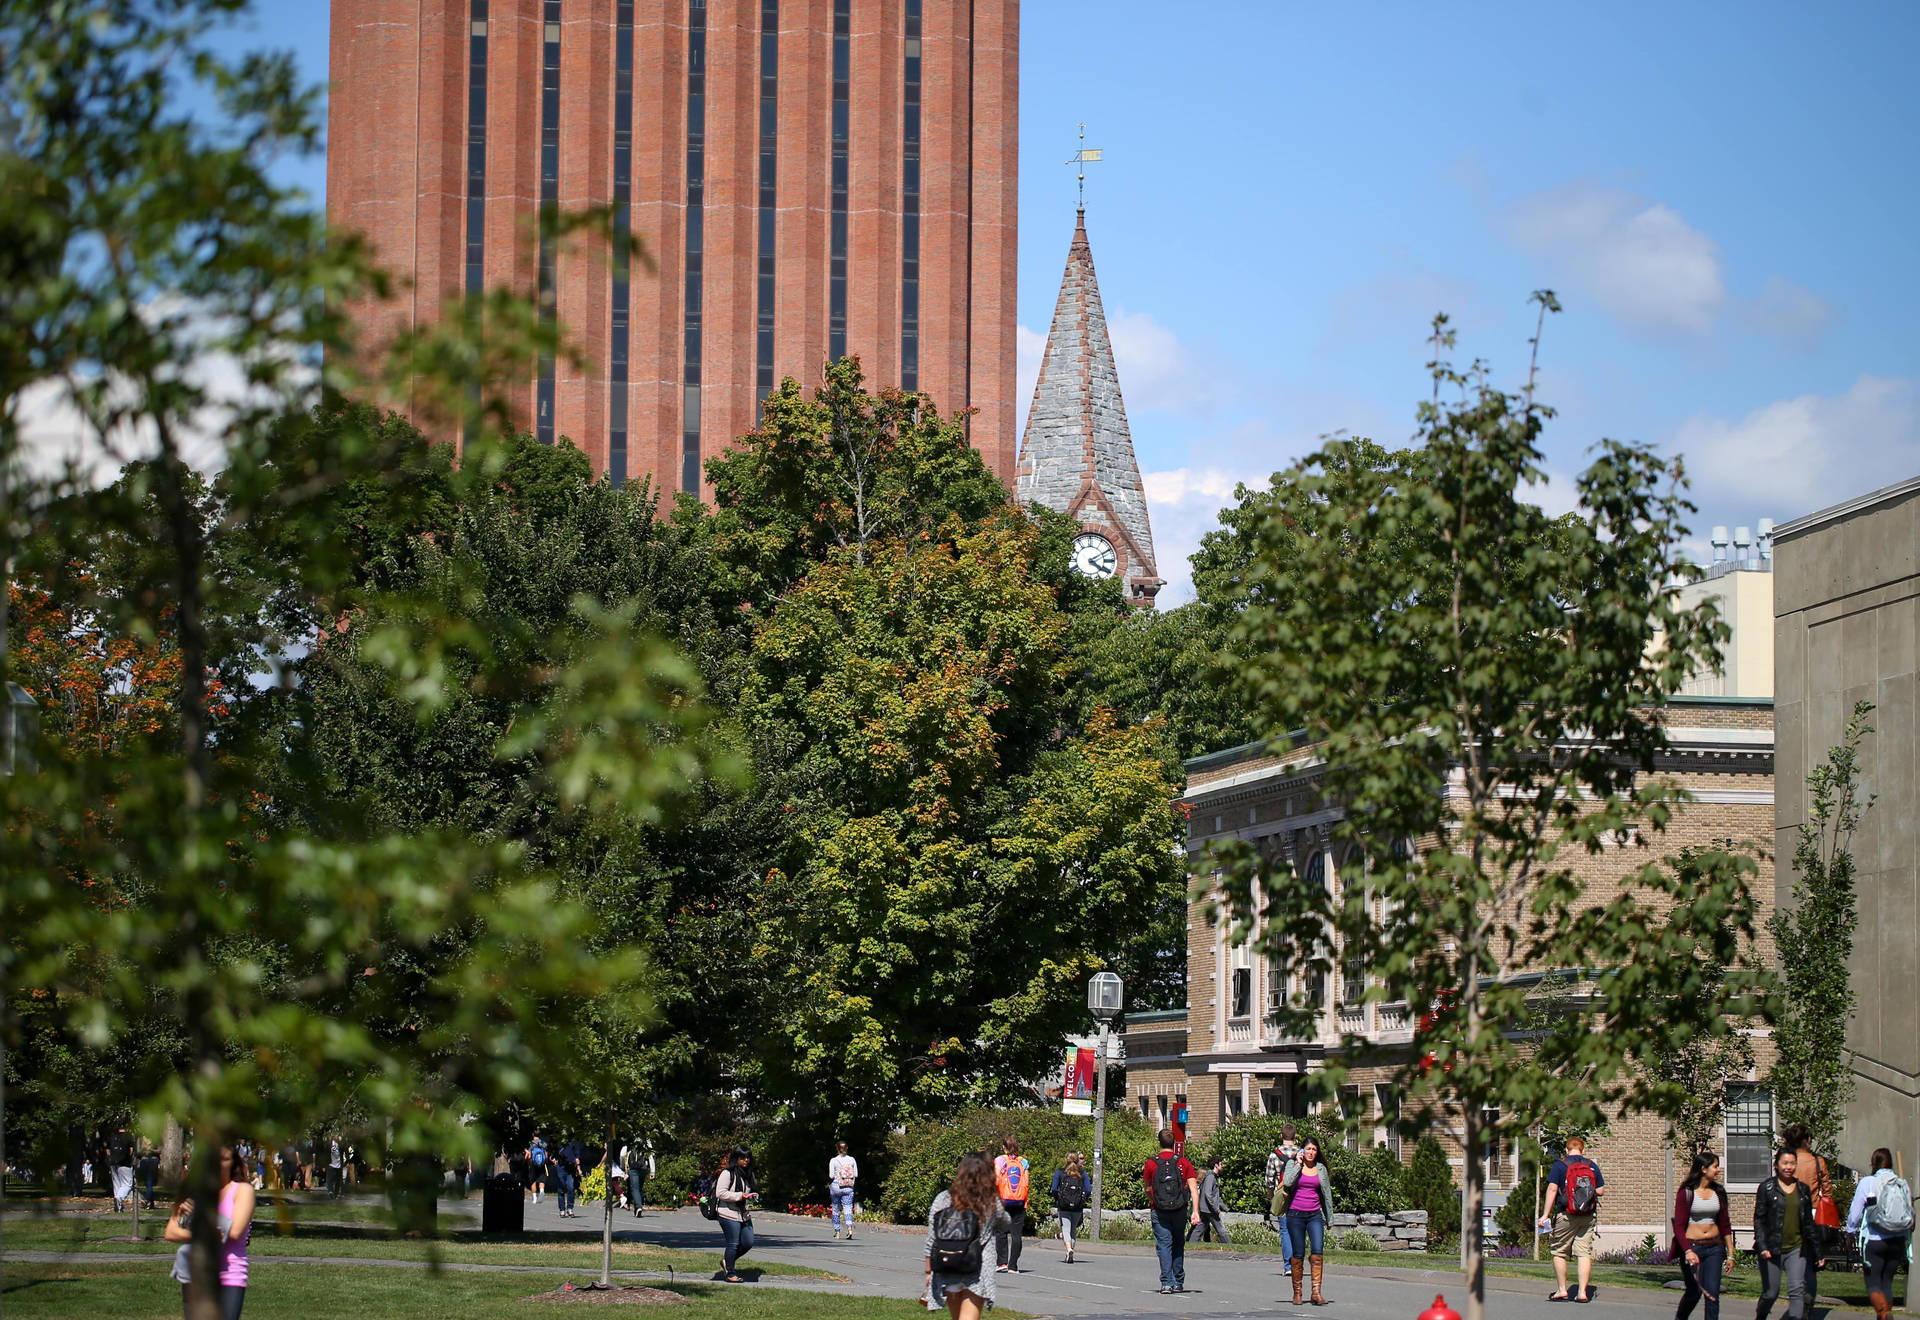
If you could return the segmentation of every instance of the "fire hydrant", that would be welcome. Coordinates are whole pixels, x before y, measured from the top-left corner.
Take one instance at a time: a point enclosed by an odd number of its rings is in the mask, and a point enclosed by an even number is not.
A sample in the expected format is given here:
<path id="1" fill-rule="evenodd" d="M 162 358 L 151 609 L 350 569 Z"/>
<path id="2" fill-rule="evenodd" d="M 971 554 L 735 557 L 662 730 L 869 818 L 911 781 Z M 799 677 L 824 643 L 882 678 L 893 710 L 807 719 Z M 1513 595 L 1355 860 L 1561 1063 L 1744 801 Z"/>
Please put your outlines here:
<path id="1" fill-rule="evenodd" d="M 1443 1295 L 1436 1295 L 1433 1305 L 1419 1316 L 1417 1320 L 1461 1320 L 1459 1314 L 1446 1305 Z"/>

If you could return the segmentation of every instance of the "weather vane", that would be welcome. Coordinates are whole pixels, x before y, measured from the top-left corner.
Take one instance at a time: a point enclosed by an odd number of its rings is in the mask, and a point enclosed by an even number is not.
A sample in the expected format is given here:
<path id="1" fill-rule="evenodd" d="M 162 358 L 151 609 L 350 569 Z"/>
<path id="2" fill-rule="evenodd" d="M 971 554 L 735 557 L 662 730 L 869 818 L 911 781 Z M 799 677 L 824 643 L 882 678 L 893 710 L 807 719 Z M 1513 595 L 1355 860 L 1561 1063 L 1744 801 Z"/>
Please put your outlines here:
<path id="1" fill-rule="evenodd" d="M 1102 158 L 1102 149 L 1085 147 L 1085 123 L 1079 123 L 1079 148 L 1066 163 L 1078 166 L 1077 182 L 1078 192 L 1078 209 L 1084 212 L 1084 184 L 1085 180 L 1084 165 L 1089 162 L 1099 162 Z"/>

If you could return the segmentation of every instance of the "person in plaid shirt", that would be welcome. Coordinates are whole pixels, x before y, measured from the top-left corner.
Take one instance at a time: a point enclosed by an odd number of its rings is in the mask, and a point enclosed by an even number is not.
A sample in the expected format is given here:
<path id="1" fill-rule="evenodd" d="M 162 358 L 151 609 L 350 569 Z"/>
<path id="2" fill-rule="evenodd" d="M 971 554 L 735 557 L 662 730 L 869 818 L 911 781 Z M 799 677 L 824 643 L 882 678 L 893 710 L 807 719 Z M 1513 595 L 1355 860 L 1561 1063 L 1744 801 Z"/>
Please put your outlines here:
<path id="1" fill-rule="evenodd" d="M 1268 1195 L 1269 1204 L 1263 1215 L 1263 1223 L 1270 1228 L 1281 1228 L 1272 1212 L 1271 1200 L 1279 1187 L 1284 1170 L 1288 1162 L 1298 1157 L 1302 1147 L 1297 1139 L 1295 1125 L 1290 1121 L 1283 1124 L 1281 1144 L 1267 1157 L 1262 1183 Z M 1282 1230 L 1280 1234 L 1284 1274 L 1290 1265 L 1290 1236 Z"/>

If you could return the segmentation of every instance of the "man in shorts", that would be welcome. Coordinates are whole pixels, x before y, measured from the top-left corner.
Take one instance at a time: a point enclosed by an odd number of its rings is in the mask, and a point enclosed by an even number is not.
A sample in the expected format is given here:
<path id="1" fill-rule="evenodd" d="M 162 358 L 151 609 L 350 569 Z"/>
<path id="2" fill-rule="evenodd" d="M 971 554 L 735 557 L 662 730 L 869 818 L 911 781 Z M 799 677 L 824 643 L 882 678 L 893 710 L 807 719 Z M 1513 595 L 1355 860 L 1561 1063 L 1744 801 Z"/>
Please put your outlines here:
<path id="1" fill-rule="evenodd" d="M 1604 1191 L 1604 1180 L 1597 1165 L 1584 1154 L 1584 1139 L 1577 1136 L 1568 1139 L 1563 1155 L 1554 1163 L 1548 1175 L 1545 1212 L 1539 1224 L 1550 1228 L 1551 1253 L 1558 1286 L 1550 1301 L 1589 1302 L 1593 1247 L 1600 1198 Z M 1567 1282 L 1569 1256 L 1577 1260 L 1578 1292 L 1569 1298 Z"/>

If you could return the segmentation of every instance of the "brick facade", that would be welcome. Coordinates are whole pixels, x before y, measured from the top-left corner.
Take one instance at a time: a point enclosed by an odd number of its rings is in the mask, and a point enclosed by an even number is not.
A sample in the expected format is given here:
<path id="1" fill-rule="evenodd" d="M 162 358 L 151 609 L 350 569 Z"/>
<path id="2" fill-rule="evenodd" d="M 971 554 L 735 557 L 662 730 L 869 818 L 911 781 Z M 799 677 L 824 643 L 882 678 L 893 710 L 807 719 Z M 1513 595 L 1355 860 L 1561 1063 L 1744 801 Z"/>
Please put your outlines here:
<path id="1" fill-rule="evenodd" d="M 1203 897 L 1190 904 L 1188 926 L 1188 1004 L 1183 1023 L 1159 1014 L 1127 1030 L 1127 1104 L 1157 1117 L 1160 1095 L 1189 1107 L 1189 1138 L 1202 1138 L 1239 1113 L 1310 1113 L 1301 1081 L 1339 1052 L 1343 1033 L 1360 1033 L 1372 1044 L 1391 1046 L 1411 1039 L 1411 1021 L 1404 1005 L 1363 1004 L 1351 1010 L 1338 1004 L 1337 984 L 1313 1039 L 1282 1038 L 1262 1022 L 1259 1008 L 1266 983 L 1262 958 L 1248 954 L 1253 1005 L 1245 1018 L 1230 1015 L 1234 954 Z M 1694 794 L 1696 801 L 1678 813 L 1656 845 L 1664 856 L 1688 846 L 1770 845 L 1774 811 L 1772 710 L 1765 701 L 1678 699 L 1666 716 L 1675 753 L 1660 769 Z M 1317 788 L 1322 767 L 1309 747 L 1272 755 L 1262 744 L 1188 761 L 1189 852 L 1196 857 L 1211 838 L 1316 837 L 1318 827 L 1338 815 L 1337 805 L 1322 801 Z M 1650 1233 L 1663 1236 L 1676 1182 L 1685 1172 L 1685 1158 L 1669 1151 L 1662 1120 L 1636 1115 L 1589 1141 L 1589 1152 L 1600 1164 L 1610 1185 L 1601 1226 L 1610 1244 L 1629 1245 Z M 1644 848 L 1611 848 L 1577 863 L 1593 902 L 1606 903 L 1627 871 L 1649 859 Z M 1375 1087 L 1391 1083 L 1390 1067 L 1355 1068 L 1348 1082 L 1359 1089 L 1357 1144 L 1391 1144 L 1397 1140 L 1381 1122 Z M 1516 1173 L 1510 1151 L 1490 1167 L 1489 1188 L 1505 1193 Z M 1766 917 L 1773 907 L 1773 868 L 1768 855 L 1754 884 Z M 1736 1227 L 1751 1223 L 1751 1184 L 1732 1183 Z M 1755 1084 L 1769 1063 L 1770 1043 L 1763 1034 L 1755 1041 Z M 1456 1169 L 1462 1161 L 1458 1134 L 1440 1133 Z M 1177 1059 L 1169 1041 L 1177 1028 L 1186 1039 Z M 1770 940 L 1762 936 L 1761 956 L 1771 958 Z"/>
<path id="2" fill-rule="evenodd" d="M 1011 483 L 1015 449 L 1015 309 L 1019 0 L 924 0 L 919 385 L 943 412 L 972 409 L 971 439 L 994 471 Z M 353 307 L 365 352 L 435 318 L 464 290 L 471 42 L 478 33 L 472 0 L 335 0 L 332 11 L 327 198 L 331 222 L 368 238 L 379 261 L 401 281 L 395 299 Z M 633 7 L 631 228 L 655 265 L 631 272 L 627 477 L 679 489 L 686 396 L 688 0 L 637 0 Z M 713 455 L 755 426 L 761 0 L 706 0 L 700 454 Z M 904 69 L 908 46 L 899 0 L 850 0 L 847 352 L 860 357 L 873 388 L 898 386 L 901 375 Z M 814 383 L 827 356 L 834 0 L 779 0 L 774 328 L 774 375 Z M 536 257 L 532 235 L 539 202 L 543 13 L 542 0 L 490 0 L 486 7 L 484 284 L 535 293 Z M 616 0 L 566 0 L 561 10 L 558 199 L 562 210 L 609 205 L 613 196 Z M 582 363 L 556 362 L 554 432 L 573 440 L 602 472 L 608 465 L 612 273 L 603 244 L 570 243 L 557 254 L 556 315 Z M 513 390 L 521 424 L 532 425 L 535 381 Z M 391 402 L 430 426 L 415 398 Z"/>

